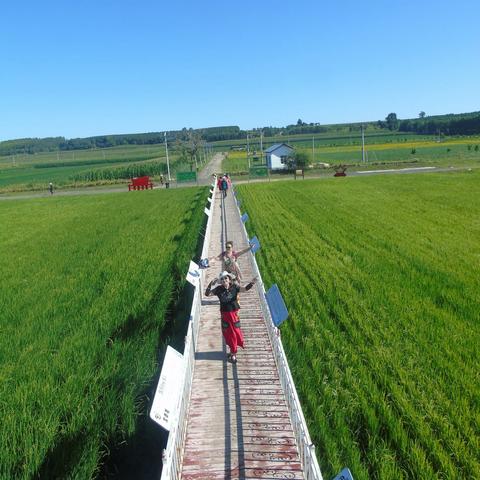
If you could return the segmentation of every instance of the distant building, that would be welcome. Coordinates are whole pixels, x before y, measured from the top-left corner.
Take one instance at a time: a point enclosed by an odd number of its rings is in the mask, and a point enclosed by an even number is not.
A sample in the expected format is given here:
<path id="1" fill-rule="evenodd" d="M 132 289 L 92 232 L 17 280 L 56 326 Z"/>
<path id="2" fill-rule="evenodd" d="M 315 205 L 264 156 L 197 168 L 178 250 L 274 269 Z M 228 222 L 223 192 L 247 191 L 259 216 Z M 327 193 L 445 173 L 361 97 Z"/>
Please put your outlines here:
<path id="1" fill-rule="evenodd" d="M 285 143 L 277 143 L 265 150 L 266 162 L 268 168 L 273 170 L 280 169 L 288 169 L 288 161 L 293 155 L 295 149 Z"/>

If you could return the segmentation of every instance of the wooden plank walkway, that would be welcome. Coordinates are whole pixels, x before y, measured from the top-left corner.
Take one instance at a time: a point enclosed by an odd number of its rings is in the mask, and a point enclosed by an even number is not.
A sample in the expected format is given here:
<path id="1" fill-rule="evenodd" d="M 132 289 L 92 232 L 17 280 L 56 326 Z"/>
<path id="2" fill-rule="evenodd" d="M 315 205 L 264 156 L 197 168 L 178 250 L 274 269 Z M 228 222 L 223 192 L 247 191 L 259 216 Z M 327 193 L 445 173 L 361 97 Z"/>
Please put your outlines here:
<path id="1" fill-rule="evenodd" d="M 226 348 L 221 334 L 219 304 L 216 297 L 202 297 L 200 325 L 191 398 L 190 402 L 181 476 L 183 480 L 244 479 L 304 479 L 294 436 L 262 312 L 258 292 L 254 288 L 240 295 L 240 319 L 245 338 L 245 350 L 240 349 L 237 355 L 238 363 L 234 365 L 226 362 Z M 241 250 L 247 246 L 233 195 L 230 190 L 223 208 L 219 193 L 212 214 L 212 228 L 209 249 L 209 258 L 222 252 L 225 240 L 233 240 L 235 250 Z M 253 277 L 250 254 L 249 252 L 238 259 L 245 283 Z M 206 276 L 206 284 L 221 272 L 221 261 L 212 261 Z"/>

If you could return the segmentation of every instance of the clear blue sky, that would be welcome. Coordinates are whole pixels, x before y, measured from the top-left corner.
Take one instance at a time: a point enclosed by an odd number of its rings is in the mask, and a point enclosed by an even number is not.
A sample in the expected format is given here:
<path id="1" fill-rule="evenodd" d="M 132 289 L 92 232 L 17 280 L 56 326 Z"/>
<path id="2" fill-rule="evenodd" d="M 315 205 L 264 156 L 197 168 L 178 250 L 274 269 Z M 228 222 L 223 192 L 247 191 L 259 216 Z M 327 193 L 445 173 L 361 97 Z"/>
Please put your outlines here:
<path id="1" fill-rule="evenodd" d="M 336 1 L 195 1 L 169 2 L 139 0 L 29 1 L 3 2 L 1 13 L 0 46 L 0 140 L 27 137 L 64 136 L 68 138 L 107 134 L 144 132 L 226 125 L 237 125 L 244 129 L 271 125 L 282 126 L 301 120 L 325 124 L 383 119 L 389 112 L 396 112 L 399 118 L 415 118 L 422 109 L 429 115 L 480 110 L 480 2 L 476 0 Z"/>

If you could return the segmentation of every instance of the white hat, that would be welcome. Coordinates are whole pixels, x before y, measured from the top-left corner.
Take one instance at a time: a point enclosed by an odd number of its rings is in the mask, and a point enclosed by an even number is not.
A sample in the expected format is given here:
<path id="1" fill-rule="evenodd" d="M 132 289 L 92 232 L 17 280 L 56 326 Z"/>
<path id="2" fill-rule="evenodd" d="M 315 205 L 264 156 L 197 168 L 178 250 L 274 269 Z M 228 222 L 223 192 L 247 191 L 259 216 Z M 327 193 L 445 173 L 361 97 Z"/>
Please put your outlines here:
<path id="1" fill-rule="evenodd" d="M 218 279 L 220 282 L 223 278 L 228 277 L 232 280 L 235 278 L 234 275 L 226 271 L 222 271 L 224 272 L 221 272 L 218 278 Z"/>

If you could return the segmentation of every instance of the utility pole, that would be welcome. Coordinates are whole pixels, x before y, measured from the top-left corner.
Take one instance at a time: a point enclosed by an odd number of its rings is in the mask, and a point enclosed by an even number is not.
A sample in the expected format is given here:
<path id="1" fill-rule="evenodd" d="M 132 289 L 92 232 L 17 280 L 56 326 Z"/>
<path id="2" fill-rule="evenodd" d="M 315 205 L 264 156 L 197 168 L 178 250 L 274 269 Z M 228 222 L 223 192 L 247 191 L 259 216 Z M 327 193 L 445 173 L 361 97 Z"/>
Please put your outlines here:
<path id="1" fill-rule="evenodd" d="M 260 145 L 261 157 L 261 161 L 263 165 L 263 131 L 262 129 L 260 136 Z"/>
<path id="2" fill-rule="evenodd" d="M 316 163 L 315 162 L 315 138 L 313 135 L 312 140 L 312 164 Z"/>
<path id="3" fill-rule="evenodd" d="M 169 163 L 168 151 L 167 140 L 167 135 L 165 131 L 164 133 L 164 137 L 166 153 L 167 169 L 168 179 L 169 183 L 171 181 Z"/>
<path id="4" fill-rule="evenodd" d="M 362 143 L 362 163 L 365 163 L 365 152 L 364 135 L 364 127 L 363 123 L 361 127 Z"/>

